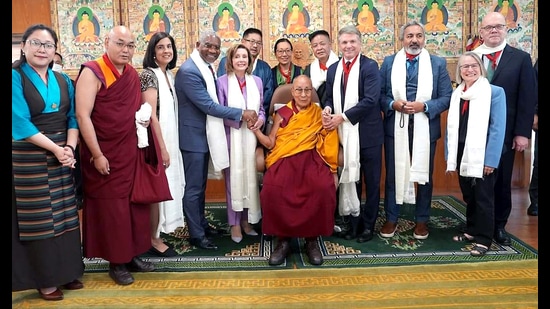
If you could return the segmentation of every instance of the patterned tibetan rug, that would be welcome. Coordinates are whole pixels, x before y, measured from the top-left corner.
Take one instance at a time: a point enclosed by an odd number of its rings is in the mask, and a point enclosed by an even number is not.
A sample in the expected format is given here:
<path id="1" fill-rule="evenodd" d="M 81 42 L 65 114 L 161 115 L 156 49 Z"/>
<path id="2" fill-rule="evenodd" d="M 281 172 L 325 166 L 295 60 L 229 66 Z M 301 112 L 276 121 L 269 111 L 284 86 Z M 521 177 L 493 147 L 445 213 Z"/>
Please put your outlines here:
<path id="1" fill-rule="evenodd" d="M 64 291 L 64 301 L 43 301 L 35 290 L 12 293 L 12 308 L 110 308 L 150 309 L 154 308 L 199 309 L 301 309 L 366 308 L 389 309 L 441 309 L 538 308 L 538 260 L 516 260 L 478 263 L 456 263 L 452 264 L 389 266 L 333 269 L 327 268 L 233 271 L 206 271 L 134 273 L 135 282 L 127 286 L 116 285 L 106 273 L 85 273 L 82 279 L 85 287 L 81 290 Z"/>
<path id="2" fill-rule="evenodd" d="M 381 203 L 379 220 L 376 225 L 374 239 L 364 243 L 358 243 L 354 240 L 346 240 L 336 235 L 321 238 L 319 242 L 325 262 L 319 267 L 309 264 L 304 248 L 304 239 L 292 239 L 292 254 L 287 258 L 285 263 L 279 266 L 269 266 L 267 261 L 277 241 L 261 234 L 261 223 L 255 227 L 260 235 L 254 236 L 244 235 L 243 240 L 237 244 L 230 239 L 229 228 L 226 222 L 226 207 L 224 203 L 209 203 L 206 208 L 208 220 L 217 229 L 223 231 L 222 235 L 212 239 L 219 246 L 218 250 L 205 250 L 191 246 L 188 241 L 188 233 L 186 228 L 181 228 L 170 234 L 162 234 L 163 239 L 172 246 L 180 255 L 176 257 L 162 258 L 146 254 L 141 255 L 144 259 L 155 263 L 158 271 L 167 272 L 230 270 L 270 270 L 304 268 L 339 268 L 389 266 L 394 265 L 440 264 L 538 259 L 538 252 L 511 234 L 512 244 L 508 246 L 502 246 L 494 242 L 485 257 L 473 257 L 469 254 L 471 243 L 455 243 L 451 238 L 458 233 L 459 226 L 465 222 L 465 204 L 452 196 L 435 196 L 432 201 L 432 208 L 429 226 L 430 234 L 426 240 L 415 240 L 412 235 L 414 227 L 414 205 L 403 205 L 398 223 L 398 230 L 393 238 L 381 238 L 377 233 L 384 221 L 384 210 Z M 103 259 L 84 259 L 87 272 L 106 272 L 109 264 Z"/>

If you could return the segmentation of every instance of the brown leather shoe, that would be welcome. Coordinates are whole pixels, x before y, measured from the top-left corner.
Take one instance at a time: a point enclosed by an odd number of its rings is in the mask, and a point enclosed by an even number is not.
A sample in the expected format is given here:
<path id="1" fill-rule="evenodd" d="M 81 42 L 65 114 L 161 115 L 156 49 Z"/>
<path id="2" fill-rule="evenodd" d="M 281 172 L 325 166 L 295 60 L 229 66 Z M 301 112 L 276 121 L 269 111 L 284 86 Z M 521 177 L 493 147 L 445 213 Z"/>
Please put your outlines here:
<path id="1" fill-rule="evenodd" d="M 417 222 L 413 233 L 413 237 L 416 239 L 420 240 L 427 239 L 429 235 L 429 231 L 427 226 L 427 222 Z"/>
<path id="2" fill-rule="evenodd" d="M 76 290 L 81 289 L 84 287 L 82 282 L 77 279 L 74 280 L 64 285 L 63 284 L 63 288 L 67 289 L 68 290 Z"/>
<path id="3" fill-rule="evenodd" d="M 128 271 L 133 272 L 151 272 L 155 270 L 155 267 L 153 263 L 144 261 L 140 259 L 140 258 L 136 256 L 128 263 L 126 263 L 126 267 Z"/>
<path id="4" fill-rule="evenodd" d="M 270 266 L 271 265 L 274 266 L 282 264 L 284 262 L 290 251 L 290 243 L 288 239 L 278 239 L 278 244 L 275 250 L 272 252 L 268 262 Z"/>
<path id="5" fill-rule="evenodd" d="M 64 295 L 62 291 L 57 288 L 54 292 L 47 294 L 43 294 L 38 288 L 38 292 L 41 298 L 47 301 L 57 301 L 62 300 L 64 299 Z"/>
<path id="6" fill-rule="evenodd" d="M 109 275 L 115 282 L 116 283 L 120 285 L 128 285 L 133 283 L 134 279 L 132 275 L 128 270 L 126 267 L 126 264 L 116 264 L 110 263 L 109 268 Z"/>
<path id="7" fill-rule="evenodd" d="M 315 265 L 321 265 L 323 262 L 323 258 L 319 248 L 317 240 L 313 240 L 306 240 L 306 245 L 305 243 L 306 251 L 310 264 Z"/>
<path id="8" fill-rule="evenodd" d="M 380 230 L 380 236 L 387 238 L 389 238 L 393 237 L 397 229 L 397 224 L 396 222 L 386 221 Z"/>

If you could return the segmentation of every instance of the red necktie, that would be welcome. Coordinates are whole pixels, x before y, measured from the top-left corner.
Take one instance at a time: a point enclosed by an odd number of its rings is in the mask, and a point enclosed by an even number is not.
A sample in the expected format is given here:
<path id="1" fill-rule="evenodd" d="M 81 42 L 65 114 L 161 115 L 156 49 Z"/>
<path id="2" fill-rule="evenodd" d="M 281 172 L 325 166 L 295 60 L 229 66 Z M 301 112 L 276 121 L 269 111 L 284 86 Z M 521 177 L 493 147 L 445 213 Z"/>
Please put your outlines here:
<path id="1" fill-rule="evenodd" d="M 327 69 L 326 65 L 320 62 L 319 63 L 320 69 L 324 71 L 328 70 Z"/>
<path id="2" fill-rule="evenodd" d="M 346 88 L 350 69 L 351 67 L 351 62 L 349 61 L 347 61 L 344 66 L 343 83 L 344 93 Z"/>
<path id="3" fill-rule="evenodd" d="M 485 55 L 491 62 L 491 67 L 494 71 L 495 70 L 497 65 L 497 61 L 502 51 L 502 50 L 497 52 L 489 54 L 485 54 Z"/>

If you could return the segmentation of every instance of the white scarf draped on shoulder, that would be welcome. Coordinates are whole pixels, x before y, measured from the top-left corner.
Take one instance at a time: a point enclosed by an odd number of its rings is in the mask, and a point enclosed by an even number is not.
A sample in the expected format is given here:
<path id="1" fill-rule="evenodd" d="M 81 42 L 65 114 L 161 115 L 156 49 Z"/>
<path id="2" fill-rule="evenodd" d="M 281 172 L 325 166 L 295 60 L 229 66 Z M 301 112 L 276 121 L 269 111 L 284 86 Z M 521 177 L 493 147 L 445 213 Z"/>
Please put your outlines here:
<path id="1" fill-rule="evenodd" d="M 215 117 L 208 115 L 206 117 L 206 132 L 210 155 L 209 170 L 208 177 L 211 179 L 222 179 L 223 175 L 221 171 L 230 166 L 227 143 L 224 126 L 222 118 Z M 215 103 L 219 104 L 216 91 L 216 87 L 214 78 L 206 62 L 201 58 L 197 48 L 191 53 L 190 57 L 200 71 L 207 84 L 207 91 L 211 98 Z"/>
<path id="2" fill-rule="evenodd" d="M 356 186 L 356 182 L 360 180 L 360 152 L 358 123 L 354 125 L 348 121 L 344 121 L 338 128 L 339 141 L 343 148 L 344 165 L 341 171 L 339 182 L 339 214 L 343 216 L 346 215 L 359 216 L 360 212 L 360 201 L 357 195 Z M 360 76 L 360 54 L 349 72 L 345 95 L 344 108 L 342 110 L 341 94 L 341 82 L 343 71 L 343 60 L 339 61 L 336 70 L 332 92 L 337 95 L 333 95 L 334 114 L 340 114 L 358 104 L 359 97 L 359 93 L 358 89 Z"/>
<path id="3" fill-rule="evenodd" d="M 315 60 L 311 63 L 310 68 L 310 77 L 312 81 L 312 86 L 317 90 L 322 83 L 326 81 L 327 71 L 328 70 L 321 70 L 320 66 L 319 65 L 319 61 L 316 57 Z M 327 68 L 332 64 L 338 61 L 339 59 L 337 55 L 332 51 L 331 51 L 328 59 L 326 65 Z"/>
<path id="4" fill-rule="evenodd" d="M 231 151 L 230 162 L 231 203 L 233 211 L 241 211 L 245 208 L 248 208 L 248 222 L 253 224 L 258 223 L 261 218 L 261 212 L 258 185 L 258 177 L 255 164 L 255 151 L 257 143 L 257 139 L 253 132 L 247 128 L 247 123 L 242 120 L 240 128 L 237 129 L 230 126 L 230 147 Z M 246 88 L 246 102 L 241 91 L 239 83 L 235 74 L 231 73 L 228 76 L 228 106 L 243 109 L 255 110 L 258 114 L 260 107 L 260 93 L 256 83 L 252 75 L 248 74 L 245 75 Z"/>
<path id="5" fill-rule="evenodd" d="M 469 110 L 466 136 L 463 154 L 459 167 L 459 174 L 464 177 L 468 177 L 483 178 L 487 133 L 490 115 L 492 89 L 489 82 L 485 77 L 480 77 L 471 87 L 464 91 L 464 83 L 461 83 L 453 93 L 451 97 L 447 120 L 447 167 L 446 171 L 455 171 L 457 167 L 458 137 L 459 133 L 460 105 L 460 99 L 469 100 Z"/>
<path id="6" fill-rule="evenodd" d="M 394 153 L 396 200 L 397 204 L 410 203 L 415 203 L 414 181 L 423 184 L 429 182 L 430 137 L 429 132 L 429 120 L 426 114 L 422 112 L 414 114 L 414 135 L 412 151 L 412 157 L 409 151 L 409 137 L 408 132 L 409 114 L 403 114 L 399 111 L 395 110 L 394 135 Z M 428 101 L 431 97 L 433 86 L 432 66 L 429 52 L 424 48 L 418 56 L 418 82 L 416 96 L 415 100 L 422 102 Z M 407 100 L 406 91 L 406 81 L 407 77 L 406 66 L 406 56 L 403 48 L 396 55 L 393 63 L 391 76 L 392 92 L 394 100 Z M 403 116 L 404 122 L 400 121 Z"/>
<path id="7" fill-rule="evenodd" d="M 170 157 L 170 165 L 165 170 L 170 190 L 173 200 L 166 201 L 159 203 L 159 220 L 156 235 L 158 237 L 160 232 L 169 233 L 173 232 L 176 228 L 184 226 L 184 218 L 182 206 L 182 199 L 184 195 L 185 183 L 185 178 L 183 160 L 179 147 L 178 124 L 178 116 L 177 109 L 178 103 L 176 93 L 174 86 L 174 74 L 169 70 L 166 71 L 166 77 L 160 68 L 151 68 L 158 80 L 159 112 L 159 123 L 165 145 Z"/>

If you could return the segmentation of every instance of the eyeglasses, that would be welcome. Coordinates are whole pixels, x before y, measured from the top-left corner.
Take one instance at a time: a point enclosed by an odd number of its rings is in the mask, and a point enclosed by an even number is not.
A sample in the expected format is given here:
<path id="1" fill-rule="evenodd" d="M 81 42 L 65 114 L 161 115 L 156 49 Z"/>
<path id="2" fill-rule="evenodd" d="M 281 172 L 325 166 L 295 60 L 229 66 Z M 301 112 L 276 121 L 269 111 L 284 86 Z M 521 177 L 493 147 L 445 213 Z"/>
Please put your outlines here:
<path id="1" fill-rule="evenodd" d="M 293 90 L 295 91 L 299 94 L 303 93 L 308 94 L 310 94 L 312 90 L 311 88 L 303 88 L 305 89 L 300 88 L 297 88 Z"/>
<path id="2" fill-rule="evenodd" d="M 461 69 L 463 70 L 467 70 L 471 68 L 474 69 L 478 69 L 480 67 L 479 64 L 475 63 L 473 64 L 465 64 L 460 66 Z"/>
<path id="3" fill-rule="evenodd" d="M 252 45 L 262 46 L 262 42 L 261 41 L 257 41 L 249 39 L 244 39 L 243 37 L 243 40 L 251 44 Z"/>
<path id="4" fill-rule="evenodd" d="M 121 42 L 112 42 L 120 49 L 124 49 L 124 47 L 126 47 L 130 50 L 134 50 L 136 46 L 136 45 L 132 43 L 126 44 L 125 44 Z"/>
<path id="5" fill-rule="evenodd" d="M 490 25 L 482 27 L 480 28 L 486 31 L 492 31 L 492 29 L 495 29 L 499 31 L 504 29 L 507 26 L 503 24 L 500 24 L 496 25 Z"/>
<path id="6" fill-rule="evenodd" d="M 208 49 L 214 49 L 214 50 L 218 51 L 220 50 L 220 46 L 218 45 L 213 44 L 209 43 L 204 43 L 204 47 Z"/>
<path id="7" fill-rule="evenodd" d="M 56 49 L 56 45 L 52 43 L 49 42 L 43 43 L 38 40 L 34 39 L 33 40 L 29 40 L 25 41 L 28 42 L 32 48 L 37 50 L 40 49 L 41 46 L 44 46 L 45 50 L 51 51 Z"/>
<path id="8" fill-rule="evenodd" d="M 291 54 L 292 52 L 292 50 L 288 49 L 286 50 L 276 50 L 276 53 L 279 54 Z"/>

